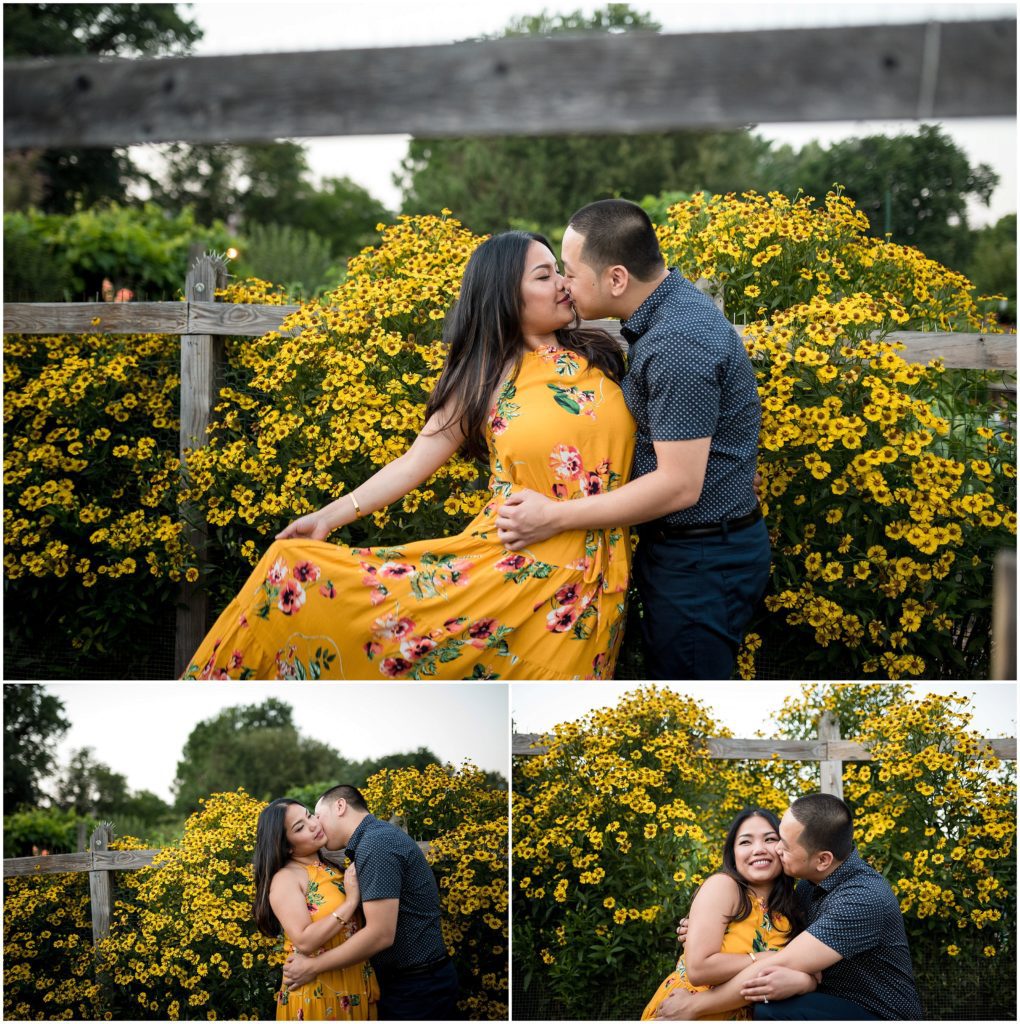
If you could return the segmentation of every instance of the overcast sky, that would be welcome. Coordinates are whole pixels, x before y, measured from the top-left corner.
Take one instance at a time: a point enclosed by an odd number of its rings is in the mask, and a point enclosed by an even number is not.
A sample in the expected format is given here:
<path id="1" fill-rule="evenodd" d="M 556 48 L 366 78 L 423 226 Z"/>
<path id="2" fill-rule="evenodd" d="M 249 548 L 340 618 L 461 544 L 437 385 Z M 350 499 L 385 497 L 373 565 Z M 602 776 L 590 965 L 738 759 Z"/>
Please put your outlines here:
<path id="1" fill-rule="evenodd" d="M 428 746 L 444 763 L 460 764 L 465 760 L 509 778 L 507 688 L 505 684 L 303 683 L 80 683 L 39 684 L 63 701 L 71 728 L 57 747 L 58 762 L 66 765 L 71 750 L 93 746 L 96 759 L 126 777 L 131 790 L 147 789 L 168 800 L 182 748 L 194 726 L 229 706 L 260 704 L 271 696 L 289 704 L 299 733 L 326 742 L 346 758 L 357 761 Z"/>
<path id="2" fill-rule="evenodd" d="M 189 12 L 206 34 L 194 52 L 202 55 L 438 44 L 500 32 L 512 18 L 541 12 L 566 13 L 580 8 L 588 14 L 606 3 L 546 0 L 429 0 L 351 0 L 341 3 L 238 3 L 223 1 L 192 4 Z M 812 3 L 640 2 L 631 5 L 661 22 L 664 32 L 747 30 L 984 18 L 1016 17 L 1014 4 L 957 2 L 953 3 L 882 3 L 820 2 Z M 392 210 L 399 209 L 399 194 L 391 179 L 406 151 L 408 136 L 352 137 L 308 140 L 310 163 L 315 176 L 349 176 Z M 989 209 L 975 204 L 970 213 L 972 225 L 990 223 L 1016 209 L 1016 120 L 1000 119 L 954 119 L 942 125 L 973 163 L 989 163 L 1003 179 Z M 826 145 L 851 135 L 916 133 L 917 121 L 859 122 L 763 125 L 757 130 L 767 138 L 801 147 L 813 138 Z"/>

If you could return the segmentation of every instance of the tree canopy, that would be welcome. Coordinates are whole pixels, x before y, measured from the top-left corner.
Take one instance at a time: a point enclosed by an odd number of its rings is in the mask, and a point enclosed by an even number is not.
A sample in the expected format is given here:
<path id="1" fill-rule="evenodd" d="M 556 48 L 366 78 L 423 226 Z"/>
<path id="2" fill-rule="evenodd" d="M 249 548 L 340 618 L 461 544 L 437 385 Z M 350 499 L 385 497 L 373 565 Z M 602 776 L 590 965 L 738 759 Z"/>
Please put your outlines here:
<path id="1" fill-rule="evenodd" d="M 3 695 L 4 717 L 4 807 L 7 814 L 23 805 L 37 804 L 42 796 L 41 784 L 51 773 L 55 764 L 54 745 L 71 725 L 64 716 L 65 707 L 62 701 L 38 685 L 4 685 Z"/>

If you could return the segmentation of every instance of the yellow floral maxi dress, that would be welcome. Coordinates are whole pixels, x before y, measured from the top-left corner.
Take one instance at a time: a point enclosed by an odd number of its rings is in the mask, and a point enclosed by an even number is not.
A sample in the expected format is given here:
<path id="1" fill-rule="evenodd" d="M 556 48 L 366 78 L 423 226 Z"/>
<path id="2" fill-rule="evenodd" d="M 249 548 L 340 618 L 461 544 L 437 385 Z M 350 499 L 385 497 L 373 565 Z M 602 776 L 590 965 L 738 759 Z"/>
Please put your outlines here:
<path id="1" fill-rule="evenodd" d="M 280 1021 L 303 1020 L 376 1020 L 379 987 L 371 964 L 366 961 L 345 968 L 325 971 L 310 982 L 290 992 L 283 986 L 277 996 L 276 1020 Z M 306 902 L 311 921 L 316 921 L 331 913 L 344 903 L 346 897 L 342 888 L 342 873 L 337 869 L 320 863 L 306 865 L 308 876 Z M 338 946 L 356 929 L 357 925 L 350 925 L 322 946 L 320 952 Z M 285 937 L 285 955 L 289 956 L 294 947 L 289 937 Z"/>
<path id="2" fill-rule="evenodd" d="M 761 901 L 752 899 L 752 910 L 749 916 L 741 921 L 731 923 L 726 927 L 720 952 L 745 954 L 752 952 L 781 949 L 789 939 L 789 923 L 783 915 L 769 913 Z M 685 958 L 681 956 L 674 971 L 663 981 L 641 1015 L 641 1020 L 653 1019 L 660 1006 L 667 996 L 678 987 L 693 992 L 705 991 L 711 987 L 706 985 L 696 986 L 687 979 Z M 698 1019 L 723 1020 L 752 1020 L 751 1008 L 746 1007 L 727 1014 L 706 1016 Z"/>
<path id="3" fill-rule="evenodd" d="M 530 489 L 562 501 L 615 489 L 630 479 L 635 427 L 619 387 L 577 354 L 554 346 L 526 353 L 518 376 L 503 385 L 487 419 L 491 500 L 464 532 L 455 536 L 388 547 L 356 548 L 302 539 L 273 542 L 235 599 L 225 609 L 193 658 L 184 678 L 353 679 L 611 679 L 624 623 L 630 564 L 629 534 L 625 529 L 565 532 L 520 552 L 508 552 L 499 542 L 494 520 L 501 503 L 514 491 Z"/>

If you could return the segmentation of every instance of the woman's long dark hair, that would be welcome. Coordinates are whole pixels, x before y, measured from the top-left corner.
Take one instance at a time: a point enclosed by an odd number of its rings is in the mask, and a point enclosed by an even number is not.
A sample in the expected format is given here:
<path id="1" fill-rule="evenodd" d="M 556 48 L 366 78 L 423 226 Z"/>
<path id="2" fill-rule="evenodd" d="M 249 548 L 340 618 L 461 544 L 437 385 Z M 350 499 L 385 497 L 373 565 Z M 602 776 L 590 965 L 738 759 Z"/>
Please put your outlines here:
<path id="1" fill-rule="evenodd" d="M 510 231 L 490 237 L 473 252 L 464 271 L 459 298 L 445 319 L 443 339 L 449 347 L 444 369 L 426 404 L 426 420 L 448 404 L 465 437 L 461 451 L 470 458 L 486 458 L 485 428 L 492 398 L 510 363 L 512 378 L 519 372 L 524 353 L 521 325 L 521 287 L 528 249 L 535 240 L 552 250 L 549 240 L 540 234 L 522 231 Z M 607 332 L 591 329 L 567 328 L 556 331 L 557 343 L 584 356 L 587 361 L 619 383 L 625 370 L 623 355 L 617 342 Z"/>
<path id="2" fill-rule="evenodd" d="M 255 893 L 253 915 L 260 932 L 275 939 L 280 933 L 281 926 L 269 903 L 269 889 L 273 877 L 291 859 L 291 847 L 286 836 L 285 817 L 289 806 L 296 804 L 302 806 L 299 801 L 288 798 L 280 798 L 269 804 L 260 814 L 258 819 L 253 862 Z"/>
<path id="3" fill-rule="evenodd" d="M 722 872 L 735 880 L 740 887 L 742 902 L 736 914 L 729 918 L 730 922 L 741 921 L 748 917 L 753 909 L 752 896 L 748 882 L 737 869 L 735 855 L 735 845 L 741 826 L 751 817 L 762 817 L 778 835 L 779 831 L 779 820 L 773 812 L 762 808 L 744 808 L 731 823 L 724 843 Z M 782 871 L 775 880 L 767 900 L 768 912 L 782 914 L 790 924 L 790 938 L 803 930 L 804 922 L 794 890 L 793 880 Z"/>

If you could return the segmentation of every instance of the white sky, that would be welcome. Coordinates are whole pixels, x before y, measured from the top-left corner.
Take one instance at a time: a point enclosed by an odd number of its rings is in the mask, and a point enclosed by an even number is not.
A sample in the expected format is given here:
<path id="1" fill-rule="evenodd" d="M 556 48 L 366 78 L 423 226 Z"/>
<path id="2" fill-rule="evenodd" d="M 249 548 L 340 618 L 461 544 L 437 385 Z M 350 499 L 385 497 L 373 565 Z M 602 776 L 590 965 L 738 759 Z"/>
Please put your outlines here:
<path id="1" fill-rule="evenodd" d="M 579 8 L 588 13 L 606 4 L 568 0 L 472 0 L 348 0 L 342 3 L 238 3 L 220 0 L 190 5 L 190 14 L 206 33 L 194 51 L 199 55 L 313 50 L 449 43 L 499 31 L 515 16 L 568 12 Z M 1015 17 L 1015 4 L 967 2 L 859 3 L 852 2 L 776 3 L 634 1 L 632 7 L 659 20 L 666 32 L 745 30 L 1007 17 Z M 406 151 L 408 136 L 305 139 L 314 176 L 348 176 L 393 210 L 399 209 L 399 194 L 391 179 Z M 989 208 L 976 204 L 969 210 L 972 226 L 993 222 L 1016 209 L 1016 119 L 953 119 L 941 125 L 973 163 L 989 163 L 1003 179 Z M 763 125 L 758 130 L 764 137 L 799 148 L 814 138 L 824 145 L 854 135 L 916 133 L 917 121 L 872 122 L 858 121 Z"/>
<path id="2" fill-rule="evenodd" d="M 729 728 L 736 737 L 751 738 L 760 730 L 770 735 L 772 721 L 786 697 L 804 692 L 805 686 L 795 683 L 751 682 L 687 682 L 655 684 L 690 696 L 706 706 L 715 719 Z M 558 724 L 577 720 L 591 709 L 614 706 L 622 695 L 644 685 L 637 682 L 584 684 L 514 683 L 511 692 L 511 712 L 514 729 L 519 733 L 541 733 Z M 919 695 L 959 693 L 969 698 L 969 710 L 975 715 L 970 727 L 990 739 L 1015 735 L 1017 690 L 1016 683 L 981 682 L 952 684 L 916 683 L 913 688 Z"/>
<path id="3" fill-rule="evenodd" d="M 509 780 L 509 730 L 507 684 L 315 683 L 98 683 L 38 683 L 62 701 L 71 727 L 56 749 L 58 763 L 65 766 L 73 749 L 92 746 L 97 760 L 126 777 L 131 790 L 147 789 L 167 800 L 183 747 L 194 725 L 231 706 L 260 704 L 272 696 L 290 705 L 300 734 L 328 743 L 344 757 L 356 761 L 428 747 L 444 762 L 458 765 L 467 759 L 484 770 L 497 771 Z"/>

